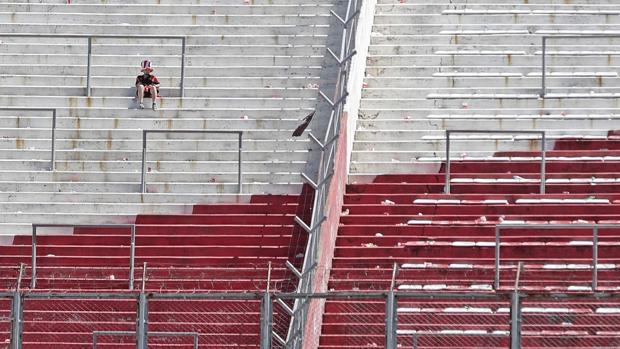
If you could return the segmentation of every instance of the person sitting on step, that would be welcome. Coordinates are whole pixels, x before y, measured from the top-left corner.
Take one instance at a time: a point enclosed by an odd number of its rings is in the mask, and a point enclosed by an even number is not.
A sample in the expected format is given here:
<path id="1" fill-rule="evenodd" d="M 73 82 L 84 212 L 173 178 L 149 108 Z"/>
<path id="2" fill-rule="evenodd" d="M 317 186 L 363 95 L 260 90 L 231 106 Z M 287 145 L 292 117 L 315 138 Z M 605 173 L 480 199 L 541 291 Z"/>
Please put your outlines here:
<path id="1" fill-rule="evenodd" d="M 135 84 L 137 90 L 136 93 L 140 109 L 144 109 L 143 98 L 152 98 L 152 109 L 155 110 L 157 109 L 157 99 L 159 95 L 159 85 L 160 83 L 156 76 L 152 74 L 153 70 L 151 62 L 148 60 L 144 60 L 141 65 L 141 70 L 143 74 L 137 76 Z"/>

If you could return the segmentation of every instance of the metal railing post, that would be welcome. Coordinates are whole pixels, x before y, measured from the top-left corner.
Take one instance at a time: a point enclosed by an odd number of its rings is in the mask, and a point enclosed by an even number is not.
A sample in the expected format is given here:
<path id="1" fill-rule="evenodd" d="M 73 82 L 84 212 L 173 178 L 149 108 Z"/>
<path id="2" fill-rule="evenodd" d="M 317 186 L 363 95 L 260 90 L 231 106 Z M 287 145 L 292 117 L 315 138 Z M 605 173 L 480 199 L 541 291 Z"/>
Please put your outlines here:
<path id="1" fill-rule="evenodd" d="M 542 38 L 542 72 L 541 70 L 542 78 L 542 88 L 540 94 L 540 98 L 544 98 L 546 94 L 546 39 L 547 39 L 544 35 Z"/>
<path id="2" fill-rule="evenodd" d="M 147 130 L 143 130 L 142 141 L 142 151 L 141 172 L 141 177 L 140 192 L 145 194 L 146 190 L 146 182 L 145 178 L 146 174 L 145 175 L 146 170 L 145 168 L 146 158 L 147 136 Z"/>
<path id="3" fill-rule="evenodd" d="M 56 134 L 55 136 L 56 129 L 57 117 L 57 113 L 56 109 L 52 109 L 52 117 L 51 138 L 51 163 L 50 165 L 51 171 L 55 171 L 55 146 Z"/>
<path id="4" fill-rule="evenodd" d="M 596 291 L 598 287 L 598 255 L 599 237 L 599 233 L 598 226 L 593 226 L 593 250 L 592 273 L 592 291 Z"/>
<path id="5" fill-rule="evenodd" d="M 242 151 L 243 146 L 242 145 L 243 134 L 242 130 L 239 134 L 238 143 L 238 148 L 239 146 L 238 153 L 238 193 L 241 194 L 243 189 L 241 188 L 243 187 L 242 180 Z"/>
<path id="6" fill-rule="evenodd" d="M 181 41 L 181 69 L 180 90 L 180 97 L 184 99 L 185 93 L 185 80 L 186 58 L 186 42 L 187 38 L 182 36 Z"/>
<path id="7" fill-rule="evenodd" d="M 31 270 L 32 268 L 31 277 L 30 288 L 35 290 L 36 285 L 37 263 L 36 265 L 37 249 L 37 237 L 36 233 L 37 229 L 37 225 L 33 224 L 32 226 L 31 247 Z"/>
<path id="8" fill-rule="evenodd" d="M 11 324 L 11 334 L 10 349 L 22 349 L 22 320 L 23 314 L 21 292 L 18 287 L 13 294 L 11 310 L 12 323 Z"/>
<path id="9" fill-rule="evenodd" d="M 546 134 L 547 133 L 543 132 L 541 138 L 541 164 L 540 193 L 545 195 L 546 191 Z"/>
<path id="10" fill-rule="evenodd" d="M 91 97 L 91 79 L 92 57 L 92 36 L 89 36 L 87 40 L 88 40 L 87 59 L 87 72 L 86 77 L 87 81 L 86 86 L 87 97 Z"/>
<path id="11" fill-rule="evenodd" d="M 396 349 L 397 347 L 396 325 L 397 321 L 397 307 L 395 294 L 393 290 L 390 290 L 387 295 L 386 300 L 385 322 L 386 324 L 385 331 L 386 329 L 386 349 Z"/>
<path id="12" fill-rule="evenodd" d="M 261 306 L 261 316 L 260 339 L 260 349 L 271 349 L 271 344 L 273 316 L 273 310 L 271 301 L 271 297 L 269 292 L 265 292 L 262 299 Z"/>
<path id="13" fill-rule="evenodd" d="M 510 331 L 510 349 L 521 349 L 521 328 L 522 318 L 520 302 L 520 294 L 516 291 L 511 294 L 511 309 L 510 314 L 511 318 Z"/>
<path id="14" fill-rule="evenodd" d="M 451 176 L 450 169 L 450 130 L 446 130 L 446 159 L 445 178 L 445 182 L 444 193 L 446 194 L 451 194 L 450 177 Z"/>
<path id="15" fill-rule="evenodd" d="M 136 226 L 132 224 L 131 228 L 131 232 L 130 253 L 130 258 L 129 279 L 129 290 L 133 290 L 134 286 L 134 279 L 135 263 L 135 259 L 136 237 Z"/>
<path id="16" fill-rule="evenodd" d="M 499 290 L 500 286 L 500 226 L 496 224 L 495 229 L 495 242 L 494 271 L 494 290 Z"/>
<path id="17" fill-rule="evenodd" d="M 148 349 L 147 346 L 148 344 L 147 339 L 148 333 L 147 335 L 148 328 L 147 324 L 148 312 L 148 302 L 145 293 L 143 289 L 139 296 L 137 327 L 136 339 L 137 349 Z"/>

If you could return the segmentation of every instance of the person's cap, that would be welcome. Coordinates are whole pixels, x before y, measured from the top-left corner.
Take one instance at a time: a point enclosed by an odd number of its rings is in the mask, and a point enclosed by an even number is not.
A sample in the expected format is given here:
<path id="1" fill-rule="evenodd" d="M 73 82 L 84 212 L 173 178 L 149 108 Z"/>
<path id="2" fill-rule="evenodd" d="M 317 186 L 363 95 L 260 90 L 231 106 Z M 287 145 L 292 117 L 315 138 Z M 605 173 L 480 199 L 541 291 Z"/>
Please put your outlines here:
<path id="1" fill-rule="evenodd" d="M 141 71 L 153 71 L 153 69 L 152 64 L 150 60 L 144 60 L 141 64 Z"/>

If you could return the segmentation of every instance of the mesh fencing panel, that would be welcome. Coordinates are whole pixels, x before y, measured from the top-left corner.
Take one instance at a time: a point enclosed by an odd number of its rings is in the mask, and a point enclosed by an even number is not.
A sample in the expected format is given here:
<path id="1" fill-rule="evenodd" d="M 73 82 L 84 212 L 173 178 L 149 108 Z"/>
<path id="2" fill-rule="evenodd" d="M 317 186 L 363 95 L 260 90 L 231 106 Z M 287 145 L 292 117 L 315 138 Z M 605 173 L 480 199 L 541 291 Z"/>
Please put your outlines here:
<path id="1" fill-rule="evenodd" d="M 8 348 L 10 342 L 11 322 L 12 318 L 11 311 L 12 299 L 8 297 L 0 297 L 0 348 Z"/>
<path id="2" fill-rule="evenodd" d="M 589 296 L 587 297 L 568 297 L 564 298 L 531 300 L 525 298 L 522 302 L 522 348 L 538 348 L 542 347 L 565 348 L 620 348 L 620 299 L 599 299 Z"/>
<path id="3" fill-rule="evenodd" d="M 495 299 L 474 299 L 456 296 L 453 298 L 445 299 L 398 297 L 397 316 L 397 340 L 400 347 L 410 348 L 509 348 L 510 314 L 510 301 Z"/>
<path id="4" fill-rule="evenodd" d="M 30 296 L 23 298 L 23 344 L 25 348 L 40 345 L 64 345 L 68 347 L 76 347 L 92 348 L 94 331 L 129 331 L 135 333 L 136 329 L 137 299 L 131 298 L 98 299 L 82 297 L 78 298 Z M 135 334 L 126 336 L 103 336 L 97 341 L 103 347 L 113 345 L 118 348 L 135 346 Z"/>
<path id="5" fill-rule="evenodd" d="M 260 319 L 261 303 L 260 299 L 149 299 L 149 332 L 194 332 L 198 333 L 201 346 L 216 347 L 229 347 L 258 348 L 260 341 Z M 180 340 L 172 338 L 156 340 Z"/>
<path id="6" fill-rule="evenodd" d="M 325 311 L 323 319 L 322 334 L 320 341 L 320 346 L 331 347 L 340 347 L 373 348 L 383 347 L 385 342 L 385 311 L 386 307 L 384 298 L 354 298 L 350 299 L 328 299 L 325 303 Z"/>

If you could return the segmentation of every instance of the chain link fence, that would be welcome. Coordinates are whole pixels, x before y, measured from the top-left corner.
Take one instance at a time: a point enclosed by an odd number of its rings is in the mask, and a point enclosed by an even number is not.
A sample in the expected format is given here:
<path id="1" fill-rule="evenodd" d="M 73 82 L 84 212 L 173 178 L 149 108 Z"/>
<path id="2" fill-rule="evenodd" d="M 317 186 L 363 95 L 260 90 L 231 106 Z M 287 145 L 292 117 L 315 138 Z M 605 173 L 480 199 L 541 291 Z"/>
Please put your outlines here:
<path id="1" fill-rule="evenodd" d="M 134 349 L 144 337 L 144 349 L 151 348 L 287 348 L 286 341 L 292 337 L 289 332 L 293 305 L 296 300 L 307 299 L 308 314 L 320 314 L 304 328 L 303 348 L 413 348 L 417 349 L 542 348 L 585 348 L 608 349 L 620 347 L 620 295 L 609 293 L 559 294 L 521 294 L 519 298 L 512 293 L 382 292 L 335 292 L 309 294 L 248 292 L 244 293 L 58 293 L 22 292 L 21 297 L 21 312 L 17 316 L 21 329 L 21 348 L 40 347 L 92 348 L 95 340 L 98 348 Z M 12 293 L 0 295 L 0 348 L 9 348 L 13 315 Z"/>
<path id="2" fill-rule="evenodd" d="M 68 348 L 93 348 L 93 331 L 122 331 L 136 333 L 137 298 L 130 294 L 63 294 L 25 293 L 22 299 L 22 343 L 23 347 L 47 346 L 62 345 Z M 98 343 L 109 348 L 115 344 L 117 348 L 131 344 L 135 345 L 135 335 L 127 335 L 123 336 L 103 336 L 98 339 Z"/>
<path id="3" fill-rule="evenodd" d="M 12 297 L 5 295 L 0 294 L 0 349 L 8 349 L 9 347 L 11 334 L 12 308 Z"/>
<path id="4" fill-rule="evenodd" d="M 482 294 L 470 295 L 461 295 L 455 294 L 449 297 L 444 297 L 440 295 L 425 297 L 421 295 L 411 297 L 400 293 L 397 297 L 397 342 L 399 347 L 420 349 L 433 348 L 464 348 L 468 349 L 481 348 L 509 348 L 510 318 L 510 298 Z"/>
<path id="5" fill-rule="evenodd" d="M 521 307 L 522 325 L 522 348 L 590 348 L 603 349 L 620 347 L 620 297 L 603 297 L 589 296 L 585 297 L 573 296 L 554 297 L 541 296 L 537 297 L 524 297 Z"/>

